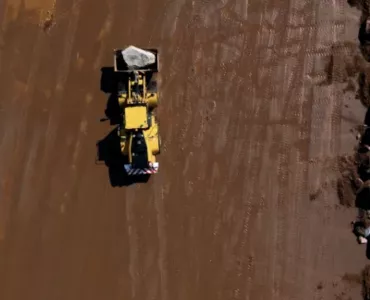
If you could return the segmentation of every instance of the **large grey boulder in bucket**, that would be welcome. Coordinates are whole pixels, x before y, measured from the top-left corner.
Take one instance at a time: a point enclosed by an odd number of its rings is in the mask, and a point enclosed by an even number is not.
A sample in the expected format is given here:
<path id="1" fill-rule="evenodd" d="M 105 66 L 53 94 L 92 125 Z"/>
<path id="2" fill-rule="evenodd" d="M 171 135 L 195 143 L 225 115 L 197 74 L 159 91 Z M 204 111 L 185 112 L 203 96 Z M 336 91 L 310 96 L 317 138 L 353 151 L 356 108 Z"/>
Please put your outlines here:
<path id="1" fill-rule="evenodd" d="M 148 51 L 143 50 L 134 46 L 130 46 L 121 52 L 123 58 L 125 62 L 129 68 L 141 68 L 155 63 L 156 58 L 154 54 Z"/>

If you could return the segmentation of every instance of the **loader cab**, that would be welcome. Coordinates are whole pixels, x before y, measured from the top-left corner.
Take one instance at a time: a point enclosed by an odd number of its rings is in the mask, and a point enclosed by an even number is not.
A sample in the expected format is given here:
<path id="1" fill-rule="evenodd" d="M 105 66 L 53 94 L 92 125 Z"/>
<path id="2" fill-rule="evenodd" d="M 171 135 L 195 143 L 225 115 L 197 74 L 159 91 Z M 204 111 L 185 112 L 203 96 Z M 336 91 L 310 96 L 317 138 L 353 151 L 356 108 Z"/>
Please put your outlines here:
<path id="1" fill-rule="evenodd" d="M 147 105 L 143 104 L 139 105 L 128 106 L 124 108 L 124 126 L 125 130 L 129 131 L 134 130 L 147 130 L 151 125 L 151 114 L 149 113 Z"/>
<path id="2" fill-rule="evenodd" d="M 133 169 L 141 169 L 148 168 L 148 149 L 144 135 L 142 131 L 137 131 L 132 133 L 131 137 L 130 162 L 132 166 Z"/>

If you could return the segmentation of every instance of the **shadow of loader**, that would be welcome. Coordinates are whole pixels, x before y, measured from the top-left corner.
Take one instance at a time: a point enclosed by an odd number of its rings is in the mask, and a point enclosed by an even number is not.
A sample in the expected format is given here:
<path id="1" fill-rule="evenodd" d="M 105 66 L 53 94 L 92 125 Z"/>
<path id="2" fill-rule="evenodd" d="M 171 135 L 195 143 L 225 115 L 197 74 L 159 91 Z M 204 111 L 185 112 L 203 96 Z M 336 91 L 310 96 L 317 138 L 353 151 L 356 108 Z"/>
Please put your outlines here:
<path id="1" fill-rule="evenodd" d="M 103 163 L 107 166 L 109 175 L 110 183 L 112 187 L 121 187 L 139 183 L 145 183 L 149 181 L 151 175 L 143 175 L 129 176 L 126 172 L 124 166 L 128 161 L 126 157 L 122 155 L 120 147 L 120 139 L 117 133 L 118 129 L 116 127 L 103 139 L 97 142 L 97 153 L 96 164 L 100 164 Z"/>

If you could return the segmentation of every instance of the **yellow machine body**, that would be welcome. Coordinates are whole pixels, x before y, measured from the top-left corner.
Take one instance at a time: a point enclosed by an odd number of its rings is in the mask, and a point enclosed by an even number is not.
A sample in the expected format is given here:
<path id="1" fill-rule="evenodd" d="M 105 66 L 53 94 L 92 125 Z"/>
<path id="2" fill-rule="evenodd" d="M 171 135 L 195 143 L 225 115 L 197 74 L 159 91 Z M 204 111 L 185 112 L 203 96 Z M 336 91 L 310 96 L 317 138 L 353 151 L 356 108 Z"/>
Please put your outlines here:
<path id="1" fill-rule="evenodd" d="M 147 107 L 145 106 L 128 106 L 130 107 L 125 107 L 124 118 L 125 116 L 125 129 L 127 130 L 144 129 L 148 129 L 148 116 Z"/>
<path id="2" fill-rule="evenodd" d="M 150 174 L 157 173 L 159 164 L 156 159 L 156 155 L 160 154 L 160 146 L 159 127 L 154 111 L 158 103 L 158 94 L 156 86 L 156 72 L 150 69 L 146 70 L 138 70 L 134 71 L 130 70 L 121 71 L 120 75 L 121 79 L 118 84 L 118 102 L 122 111 L 122 123 L 119 129 L 120 142 L 122 154 L 128 157 L 128 163 L 125 167 L 128 175 Z M 117 72 L 116 63 L 115 62 L 115 68 Z"/>
<path id="3" fill-rule="evenodd" d="M 141 131 L 143 134 L 147 148 L 147 153 L 148 161 L 153 163 L 156 162 L 156 155 L 158 155 L 160 151 L 159 128 L 158 124 L 154 115 L 150 115 L 150 120 L 151 126 L 146 129 Z M 128 131 L 124 128 L 121 127 L 119 132 L 121 149 L 122 153 L 129 158 L 129 163 L 132 163 L 133 159 L 132 158 L 132 149 L 131 145 L 132 145 L 133 136 L 137 131 Z"/>

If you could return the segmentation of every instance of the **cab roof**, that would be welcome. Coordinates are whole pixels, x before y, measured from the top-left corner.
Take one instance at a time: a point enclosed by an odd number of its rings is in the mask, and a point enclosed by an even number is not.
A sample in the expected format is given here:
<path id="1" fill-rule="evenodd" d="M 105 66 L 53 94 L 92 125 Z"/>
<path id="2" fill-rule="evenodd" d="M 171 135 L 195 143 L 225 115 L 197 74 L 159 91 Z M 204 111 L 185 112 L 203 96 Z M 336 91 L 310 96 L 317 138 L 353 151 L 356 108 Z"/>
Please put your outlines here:
<path id="1" fill-rule="evenodd" d="M 148 128 L 148 119 L 147 106 L 141 105 L 139 106 L 130 106 L 125 108 L 124 117 L 125 115 L 125 129 L 127 130 L 140 129 L 144 129 Z"/>

